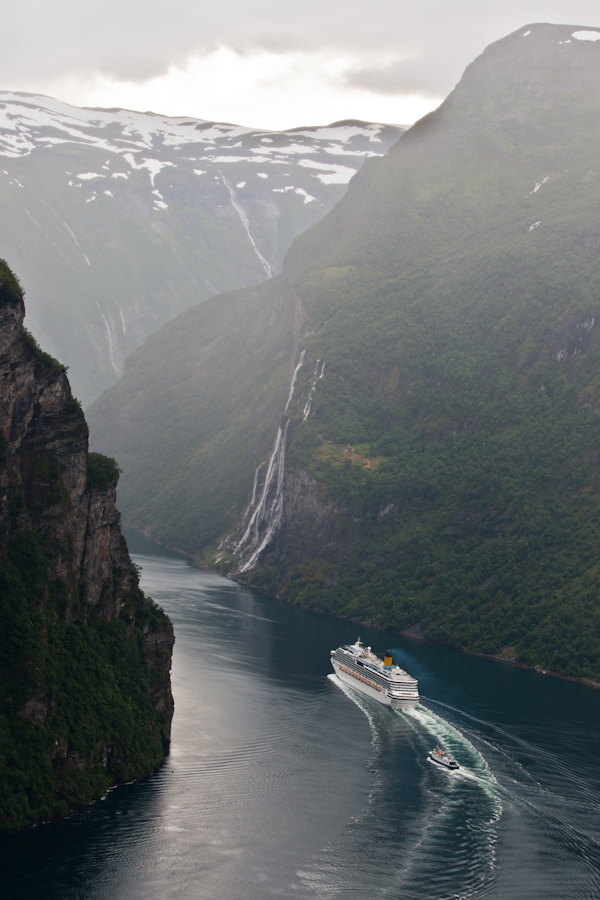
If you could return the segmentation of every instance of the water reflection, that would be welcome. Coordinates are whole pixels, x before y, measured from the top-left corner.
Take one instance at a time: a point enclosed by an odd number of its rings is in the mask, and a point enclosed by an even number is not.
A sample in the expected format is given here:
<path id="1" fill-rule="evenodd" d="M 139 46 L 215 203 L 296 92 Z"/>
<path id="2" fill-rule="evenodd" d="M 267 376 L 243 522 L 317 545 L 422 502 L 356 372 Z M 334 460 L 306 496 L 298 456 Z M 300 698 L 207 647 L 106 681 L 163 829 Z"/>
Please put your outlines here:
<path id="1" fill-rule="evenodd" d="M 81 815 L 0 840 L 0 885 L 3 897 L 73 900 L 154 900 L 159 898 L 256 900 L 284 895 L 302 898 L 428 898 L 461 897 L 528 898 L 599 897 L 600 693 L 585 686 L 361 628 L 362 638 L 380 652 L 391 647 L 397 660 L 419 679 L 425 706 L 413 715 L 401 715 L 341 687 L 330 675 L 329 649 L 357 638 L 355 625 L 304 612 L 194 568 L 181 557 L 128 532 L 130 546 L 143 570 L 142 585 L 171 614 L 176 630 L 173 682 L 176 705 L 170 757 L 153 777 L 113 791 Z M 462 766 L 459 778 L 427 763 L 427 751 L 438 741 L 446 745 Z"/>

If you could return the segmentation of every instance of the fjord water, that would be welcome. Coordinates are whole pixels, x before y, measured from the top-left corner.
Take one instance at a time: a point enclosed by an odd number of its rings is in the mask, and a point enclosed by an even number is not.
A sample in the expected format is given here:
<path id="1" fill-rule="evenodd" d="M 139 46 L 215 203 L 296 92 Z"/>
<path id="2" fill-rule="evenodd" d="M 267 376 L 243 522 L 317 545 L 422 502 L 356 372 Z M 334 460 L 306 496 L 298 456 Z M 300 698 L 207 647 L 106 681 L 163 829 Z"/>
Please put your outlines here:
<path id="1" fill-rule="evenodd" d="M 414 641 L 294 608 L 191 566 L 187 561 L 126 530 L 135 561 L 142 566 L 142 585 L 171 615 L 177 634 L 172 677 L 176 706 L 170 755 L 159 771 L 145 780 L 116 788 L 82 814 L 0 840 L 0 891 L 4 899 L 43 897 L 47 900 L 263 900 L 268 897 L 327 898 L 429 898 L 489 897 L 516 900 L 600 897 L 600 690 Z M 409 715 L 395 712 L 346 689 L 330 674 L 329 649 L 356 639 L 358 632 L 378 652 L 393 647 L 395 658 L 420 680 L 423 705 Z M 462 766 L 455 774 L 427 762 L 427 752 L 437 743 L 443 744 Z"/>

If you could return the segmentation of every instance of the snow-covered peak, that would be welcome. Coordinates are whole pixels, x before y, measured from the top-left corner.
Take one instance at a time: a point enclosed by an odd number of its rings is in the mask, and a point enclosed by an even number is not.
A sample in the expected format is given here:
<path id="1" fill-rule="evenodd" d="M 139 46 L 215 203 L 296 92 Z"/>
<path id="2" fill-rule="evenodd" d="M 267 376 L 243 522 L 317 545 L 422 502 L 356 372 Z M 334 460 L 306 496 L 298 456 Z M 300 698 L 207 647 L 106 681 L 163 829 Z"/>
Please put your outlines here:
<path id="1" fill-rule="evenodd" d="M 368 137 L 371 141 L 379 142 L 380 138 L 378 136 L 381 129 L 381 125 L 372 123 L 350 124 L 339 123 L 329 126 L 311 128 L 292 132 L 296 135 L 313 136 L 317 135 L 322 140 L 335 141 L 344 143 L 359 135 L 364 137 Z"/>
<path id="2" fill-rule="evenodd" d="M 52 149 L 61 144 L 79 144 L 130 159 L 129 154 L 141 153 L 172 156 L 185 148 L 188 159 L 210 161 L 217 164 L 232 162 L 282 162 L 321 152 L 331 155 L 356 156 L 356 169 L 366 156 L 383 154 L 381 132 L 385 130 L 389 140 L 390 126 L 367 123 L 337 123 L 333 126 L 295 129 L 290 132 L 268 132 L 225 123 L 216 123 L 190 117 L 169 117 L 149 112 L 145 113 L 121 109 L 78 108 L 46 96 L 20 92 L 0 92 L 0 156 L 21 157 L 41 149 Z"/>
<path id="3" fill-rule="evenodd" d="M 178 147 L 190 143 L 210 143 L 218 139 L 231 139 L 247 133 L 250 129 L 232 125 L 211 123 L 188 117 L 175 118 L 149 113 L 143 113 L 120 109 L 104 109 L 78 108 L 46 96 L 19 92 L 0 92 L 0 155 L 23 156 L 40 147 L 47 147 L 58 143 L 73 142 L 93 146 L 108 152 L 122 153 L 128 150 Z"/>

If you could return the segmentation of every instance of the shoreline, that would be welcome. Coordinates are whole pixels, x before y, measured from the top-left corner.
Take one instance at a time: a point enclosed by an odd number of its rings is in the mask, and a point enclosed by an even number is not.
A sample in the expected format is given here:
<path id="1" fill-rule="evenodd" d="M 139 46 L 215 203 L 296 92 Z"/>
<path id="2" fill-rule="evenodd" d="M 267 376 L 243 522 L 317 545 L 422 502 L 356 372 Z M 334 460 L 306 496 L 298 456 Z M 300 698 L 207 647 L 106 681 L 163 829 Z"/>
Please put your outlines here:
<path id="1" fill-rule="evenodd" d="M 512 658 L 508 658 L 493 654 L 488 654 L 464 648 L 455 647 L 430 641 L 408 630 L 396 632 L 392 629 L 388 629 L 371 622 L 350 619 L 341 615 L 303 606 L 253 584 L 237 576 L 225 575 L 216 569 L 202 563 L 199 558 L 188 552 L 175 548 L 155 539 L 149 534 L 136 527 L 125 523 L 121 523 L 147 538 L 154 543 L 191 560 L 193 567 L 220 575 L 236 583 L 260 592 L 288 604 L 310 612 L 329 616 L 381 631 L 386 631 L 434 646 L 445 647 L 463 653 L 507 664 L 556 678 L 583 684 L 594 689 L 600 689 L 600 681 L 595 681 L 581 677 L 569 676 L 539 667 L 529 665 Z"/>
<path id="2" fill-rule="evenodd" d="M 600 689 L 600 682 L 580 677 L 566 675 L 523 663 L 513 659 L 462 648 L 430 641 L 409 631 L 398 631 L 380 626 L 372 622 L 350 619 L 348 617 L 333 613 L 329 613 L 324 610 L 306 607 L 288 600 L 280 596 L 253 585 L 236 577 L 224 576 L 241 585 L 251 588 L 269 596 L 274 597 L 280 601 L 307 611 L 328 616 L 380 631 L 385 631 L 435 646 L 455 650 L 459 652 L 507 664 L 541 674 L 564 680 L 580 683 L 595 689 Z M 203 565 L 197 567 L 210 571 L 215 571 Z"/>
<path id="3" fill-rule="evenodd" d="M 538 667 L 529 665 L 521 662 L 513 658 L 508 658 L 493 654 L 488 654 L 464 648 L 453 647 L 429 641 L 422 637 L 412 634 L 407 631 L 396 632 L 405 637 L 435 646 L 444 646 L 462 653 L 496 661 L 528 670 L 544 675 L 548 675 L 555 678 L 581 683 L 596 689 L 600 689 L 600 683 L 592 680 L 574 676 L 568 676 Z M 367 627 L 376 627 L 371 624 Z M 366 625 L 369 623 L 357 623 Z"/>

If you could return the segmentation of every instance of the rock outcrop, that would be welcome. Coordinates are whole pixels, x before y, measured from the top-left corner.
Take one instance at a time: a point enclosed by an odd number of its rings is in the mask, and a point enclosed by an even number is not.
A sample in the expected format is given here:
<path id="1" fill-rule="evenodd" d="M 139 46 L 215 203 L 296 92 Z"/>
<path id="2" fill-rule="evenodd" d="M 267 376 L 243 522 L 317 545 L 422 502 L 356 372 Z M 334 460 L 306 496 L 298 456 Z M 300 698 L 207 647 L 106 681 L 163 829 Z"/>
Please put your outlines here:
<path id="1" fill-rule="evenodd" d="M 25 310 L 21 288 L 7 265 L 0 260 L 0 672 L 0 831 L 11 831 L 31 823 L 77 809 L 103 793 L 110 784 L 151 772 L 162 760 L 168 746 L 173 708 L 170 680 L 173 628 L 167 617 L 138 587 L 138 576 L 122 536 L 115 504 L 118 470 L 113 459 L 88 453 L 88 428 L 79 403 L 73 398 L 64 366 L 42 351 L 22 326 Z"/>

